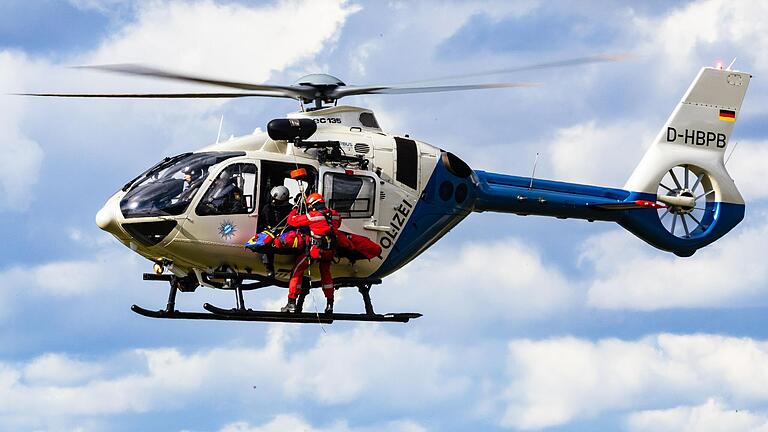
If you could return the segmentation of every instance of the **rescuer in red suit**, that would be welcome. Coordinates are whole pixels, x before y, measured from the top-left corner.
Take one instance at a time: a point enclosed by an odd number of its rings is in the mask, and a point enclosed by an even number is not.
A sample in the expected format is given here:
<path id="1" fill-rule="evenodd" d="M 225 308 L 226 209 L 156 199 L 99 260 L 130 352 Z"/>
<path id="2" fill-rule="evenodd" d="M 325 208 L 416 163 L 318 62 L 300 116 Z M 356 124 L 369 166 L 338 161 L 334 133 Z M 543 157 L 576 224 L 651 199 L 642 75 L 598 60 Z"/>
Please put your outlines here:
<path id="1" fill-rule="evenodd" d="M 304 272 L 310 264 L 310 260 L 319 261 L 322 289 L 327 301 L 325 313 L 333 313 L 334 293 L 334 284 L 330 268 L 335 254 L 337 239 L 337 231 L 341 223 L 341 218 L 335 210 L 326 207 L 323 197 L 318 193 L 313 193 L 306 197 L 306 201 L 308 212 L 301 215 L 296 207 L 290 212 L 287 218 L 287 225 L 298 228 L 308 227 L 310 232 L 309 237 L 309 251 L 297 256 L 289 285 L 288 302 L 280 311 L 294 313 L 296 309 L 296 301 L 301 291 L 301 285 Z"/>

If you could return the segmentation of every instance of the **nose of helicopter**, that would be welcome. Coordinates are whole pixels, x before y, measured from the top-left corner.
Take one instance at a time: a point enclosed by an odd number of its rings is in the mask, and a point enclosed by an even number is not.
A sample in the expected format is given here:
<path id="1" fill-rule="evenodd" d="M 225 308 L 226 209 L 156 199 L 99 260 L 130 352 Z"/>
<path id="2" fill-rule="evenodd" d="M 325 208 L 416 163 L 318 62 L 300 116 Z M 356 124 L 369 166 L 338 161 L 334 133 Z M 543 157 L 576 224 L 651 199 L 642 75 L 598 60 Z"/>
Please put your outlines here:
<path id="1" fill-rule="evenodd" d="M 116 219 L 114 206 L 112 202 L 107 202 L 97 213 L 95 217 L 95 221 L 97 225 L 103 230 L 112 233 L 117 227 L 117 223 Z"/>

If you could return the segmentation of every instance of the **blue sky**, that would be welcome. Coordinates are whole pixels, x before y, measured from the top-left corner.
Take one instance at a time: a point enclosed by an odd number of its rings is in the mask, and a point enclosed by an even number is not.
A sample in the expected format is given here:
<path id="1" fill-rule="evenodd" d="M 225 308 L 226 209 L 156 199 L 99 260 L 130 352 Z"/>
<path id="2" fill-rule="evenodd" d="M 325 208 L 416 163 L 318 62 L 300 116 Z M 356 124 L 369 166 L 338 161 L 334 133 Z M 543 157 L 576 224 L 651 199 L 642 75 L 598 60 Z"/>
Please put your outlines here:
<path id="1" fill-rule="evenodd" d="M 740 145 L 727 167 L 748 202 L 745 221 L 720 241 L 685 260 L 658 251 L 611 224 L 492 214 L 473 214 L 427 253 L 373 290 L 378 310 L 416 310 L 426 315 L 407 325 L 335 324 L 329 327 L 148 320 L 130 312 L 130 304 L 162 305 L 166 287 L 139 280 L 151 267 L 94 226 L 94 214 L 120 185 L 164 156 L 202 147 L 215 140 L 220 115 L 224 114 L 224 135 L 244 135 L 295 108 L 295 102 L 279 100 L 191 101 L 35 100 L 0 96 L 0 239 L 0 429 L 9 430 L 347 431 L 581 430 L 676 431 L 767 430 L 768 418 L 768 271 L 764 263 L 768 230 L 768 192 L 763 184 L 763 166 L 768 157 L 765 120 L 768 35 L 765 5 L 743 1 L 579 3 L 523 1 L 443 2 L 315 2 L 48 0 L 37 2 L 9 1 L 0 5 L 0 92 L 194 90 L 198 88 L 68 69 L 70 65 L 139 62 L 207 75 L 284 84 L 308 72 L 329 72 L 352 84 L 390 83 L 602 53 L 631 53 L 624 62 L 492 77 L 501 80 L 542 82 L 539 88 L 418 95 L 356 97 L 344 102 L 373 108 L 385 130 L 408 134 L 458 154 L 476 169 L 527 175 L 538 151 L 540 177 L 621 187 L 700 67 L 735 58 L 737 68 L 754 74 L 733 138 Z M 202 290 L 180 297 L 180 306 L 197 310 L 201 303 L 230 304 L 228 294 Z M 285 292 L 249 293 L 249 304 L 277 307 Z M 356 292 L 340 292 L 339 310 L 359 308 Z"/>

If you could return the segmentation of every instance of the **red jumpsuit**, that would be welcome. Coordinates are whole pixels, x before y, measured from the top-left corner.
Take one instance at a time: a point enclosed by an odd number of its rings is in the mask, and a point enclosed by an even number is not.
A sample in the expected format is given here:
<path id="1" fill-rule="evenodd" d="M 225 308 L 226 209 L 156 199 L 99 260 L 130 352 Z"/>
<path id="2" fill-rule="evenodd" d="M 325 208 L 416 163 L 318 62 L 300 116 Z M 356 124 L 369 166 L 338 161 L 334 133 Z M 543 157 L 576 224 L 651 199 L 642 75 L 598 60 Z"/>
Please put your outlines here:
<path id="1" fill-rule="evenodd" d="M 309 264 L 309 259 L 319 260 L 322 288 L 326 299 L 332 300 L 334 296 L 334 288 L 333 279 L 330 269 L 334 255 L 334 249 L 323 249 L 319 243 L 322 237 L 329 236 L 336 233 L 341 223 L 341 218 L 335 210 L 329 209 L 310 211 L 306 214 L 299 214 L 297 209 L 293 209 L 287 218 L 287 224 L 293 227 L 310 227 L 310 244 L 309 257 L 304 252 L 297 257 L 289 285 L 288 299 L 296 299 L 300 294 L 303 275 Z M 330 213 L 331 225 L 326 218 L 325 212 Z"/>

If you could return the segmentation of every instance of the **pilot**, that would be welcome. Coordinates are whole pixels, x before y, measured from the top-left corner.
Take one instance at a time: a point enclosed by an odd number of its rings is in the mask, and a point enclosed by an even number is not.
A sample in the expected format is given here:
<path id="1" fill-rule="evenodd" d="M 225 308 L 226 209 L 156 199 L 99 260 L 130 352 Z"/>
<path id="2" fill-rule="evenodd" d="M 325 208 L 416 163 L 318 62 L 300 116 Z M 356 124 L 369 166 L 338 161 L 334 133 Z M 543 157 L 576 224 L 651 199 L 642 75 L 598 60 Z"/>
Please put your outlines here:
<path id="1" fill-rule="evenodd" d="M 335 210 L 327 208 L 321 194 L 313 193 L 306 197 L 307 214 L 300 214 L 298 209 L 293 209 L 287 217 L 288 225 L 299 228 L 308 226 L 310 233 L 310 245 L 308 253 L 303 253 L 297 256 L 289 285 L 288 302 L 280 311 L 292 313 L 296 311 L 296 301 L 301 290 L 302 279 L 305 271 L 309 265 L 311 260 L 318 260 L 320 269 L 322 288 L 327 301 L 325 313 L 329 314 L 333 313 L 334 297 L 334 284 L 330 268 L 335 254 L 337 232 L 341 224 L 341 218 Z"/>
<path id="2" fill-rule="evenodd" d="M 290 192 L 287 187 L 281 185 L 272 188 L 270 192 L 270 201 L 262 207 L 258 218 L 259 232 L 267 229 L 272 230 L 273 234 L 279 234 L 276 232 L 286 225 L 287 218 L 293 206 L 289 203 Z M 267 271 L 267 277 L 275 277 L 274 260 L 274 253 L 264 253 L 261 257 Z"/>
<path id="3" fill-rule="evenodd" d="M 188 201 L 206 178 L 203 175 L 203 169 L 197 165 L 191 165 L 193 166 L 188 166 L 182 169 L 183 179 L 182 191 L 176 197 L 172 199 L 172 203 L 183 203 Z"/>
<path id="4" fill-rule="evenodd" d="M 184 182 L 183 188 L 183 192 L 191 188 L 201 177 L 202 171 L 199 167 L 191 166 L 187 166 L 182 170 Z"/>

